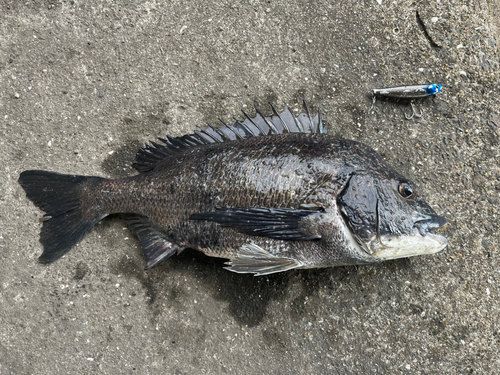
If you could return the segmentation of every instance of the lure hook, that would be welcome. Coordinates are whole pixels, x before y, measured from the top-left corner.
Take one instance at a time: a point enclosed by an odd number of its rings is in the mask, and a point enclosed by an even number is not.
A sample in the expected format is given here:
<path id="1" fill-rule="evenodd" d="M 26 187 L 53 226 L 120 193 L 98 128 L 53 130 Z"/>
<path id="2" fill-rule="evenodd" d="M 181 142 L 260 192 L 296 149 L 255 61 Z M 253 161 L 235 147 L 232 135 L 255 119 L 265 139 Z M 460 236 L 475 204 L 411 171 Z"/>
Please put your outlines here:
<path id="1" fill-rule="evenodd" d="M 375 106 L 376 101 L 377 99 L 376 95 L 373 95 L 373 100 L 372 105 L 368 111 L 369 114 L 373 109 L 374 114 L 376 112 L 378 112 L 378 108 L 376 107 Z"/>
<path id="2" fill-rule="evenodd" d="M 405 117 L 407 120 L 411 120 L 413 117 L 417 117 L 419 118 L 423 116 L 423 109 L 420 109 L 419 112 L 421 113 L 417 113 L 416 108 L 413 99 L 410 103 L 412 109 L 412 113 L 411 116 L 409 116 L 405 113 L 404 112 Z"/>

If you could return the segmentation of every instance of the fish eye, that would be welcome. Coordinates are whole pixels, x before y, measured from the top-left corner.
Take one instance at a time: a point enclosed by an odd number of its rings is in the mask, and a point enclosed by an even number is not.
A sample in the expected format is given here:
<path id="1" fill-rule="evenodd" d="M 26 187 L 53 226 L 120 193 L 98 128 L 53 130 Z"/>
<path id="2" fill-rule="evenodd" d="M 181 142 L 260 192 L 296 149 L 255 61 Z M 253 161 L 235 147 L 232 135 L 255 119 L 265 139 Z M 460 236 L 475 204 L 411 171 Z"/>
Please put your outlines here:
<path id="1" fill-rule="evenodd" d="M 403 198 L 408 199 L 414 198 L 413 197 L 415 192 L 414 191 L 413 187 L 410 183 L 406 182 L 401 182 L 399 185 L 398 189 L 399 193 Z"/>

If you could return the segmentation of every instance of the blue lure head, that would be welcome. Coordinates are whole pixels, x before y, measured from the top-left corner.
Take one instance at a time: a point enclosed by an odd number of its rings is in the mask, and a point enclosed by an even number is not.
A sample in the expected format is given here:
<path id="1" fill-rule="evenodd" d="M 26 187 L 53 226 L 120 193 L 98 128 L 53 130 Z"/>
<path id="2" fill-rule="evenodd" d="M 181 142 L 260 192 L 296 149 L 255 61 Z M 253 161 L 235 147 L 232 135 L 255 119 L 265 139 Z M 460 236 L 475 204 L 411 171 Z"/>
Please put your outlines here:
<path id="1" fill-rule="evenodd" d="M 442 85 L 440 84 L 430 84 L 426 87 L 426 91 L 428 95 L 434 95 L 442 91 Z"/>

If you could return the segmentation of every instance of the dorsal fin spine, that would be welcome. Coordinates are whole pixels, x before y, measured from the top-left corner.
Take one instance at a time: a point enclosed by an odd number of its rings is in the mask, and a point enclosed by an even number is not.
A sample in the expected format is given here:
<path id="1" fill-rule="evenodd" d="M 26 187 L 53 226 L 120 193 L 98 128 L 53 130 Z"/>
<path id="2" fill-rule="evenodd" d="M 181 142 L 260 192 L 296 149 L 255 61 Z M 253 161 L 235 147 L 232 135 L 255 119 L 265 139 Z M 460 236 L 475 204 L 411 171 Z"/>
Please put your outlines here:
<path id="1" fill-rule="evenodd" d="M 201 131 L 202 133 L 207 135 L 208 136 L 215 141 L 213 142 L 215 143 L 222 143 L 222 141 L 217 138 L 213 135 L 208 132 L 209 127 L 212 131 L 213 130 L 212 126 L 210 124 L 206 124 L 208 125 L 208 128 L 206 129 L 202 129 Z M 218 135 L 217 132 L 216 134 Z"/>
<path id="2" fill-rule="evenodd" d="M 290 106 L 286 105 L 286 110 L 289 112 L 293 119 L 295 123 L 295 124 L 299 130 L 299 132 L 304 133 L 305 131 L 302 125 L 295 115 L 294 115 L 292 111 L 289 107 Z"/>
<path id="3" fill-rule="evenodd" d="M 319 108 L 318 110 L 318 115 L 317 113 L 318 121 L 318 125 L 319 133 L 322 134 L 326 134 L 326 130 L 323 126 L 322 118 L 321 116 L 321 112 Z"/>
<path id="4" fill-rule="evenodd" d="M 188 144 L 188 147 L 193 147 L 204 143 L 198 141 L 193 135 L 186 135 L 182 137 L 183 141 Z"/>
<path id="5" fill-rule="evenodd" d="M 309 120 L 309 124 L 311 132 L 312 133 L 316 133 L 316 128 L 314 125 L 314 123 L 308 107 L 306 102 L 304 98 L 303 101 L 303 106 L 306 112 L 306 114 Z"/>
<path id="6" fill-rule="evenodd" d="M 271 133 L 267 132 L 267 134 L 261 127 L 258 123 L 254 122 L 252 118 L 250 118 L 250 117 L 246 112 L 242 110 L 243 113 L 248 120 L 255 126 L 259 129 L 262 135 L 268 135 Z"/>
<path id="7" fill-rule="evenodd" d="M 170 143 L 174 146 L 180 148 L 178 149 L 183 149 L 188 147 L 182 140 L 181 138 L 175 138 L 168 135 L 167 134 L 167 138 Z"/>
<path id="8" fill-rule="evenodd" d="M 223 143 L 224 141 L 224 139 L 230 140 L 220 129 L 212 126 L 213 125 L 208 124 L 209 128 L 213 131 L 218 135 L 222 138 L 221 139 L 220 143 Z"/>
<path id="9" fill-rule="evenodd" d="M 246 131 L 252 135 L 252 137 L 256 137 L 260 135 L 257 132 L 257 134 L 249 127 L 245 124 L 236 119 L 235 125 L 237 125 L 243 127 Z"/>
<path id="10" fill-rule="evenodd" d="M 215 143 L 216 142 L 212 138 L 205 134 L 201 128 L 198 128 L 201 130 L 195 130 L 194 132 L 204 143 L 205 144 Z M 208 137 L 210 138 L 207 138 Z"/>
<path id="11" fill-rule="evenodd" d="M 284 130 L 286 130 L 287 133 L 290 133 L 290 130 L 286 123 L 282 118 L 279 113 L 276 109 L 272 103 L 269 103 L 274 113 L 280 120 L 283 126 Z M 282 132 L 285 133 L 285 131 Z"/>
<path id="12" fill-rule="evenodd" d="M 256 106 L 255 108 L 256 112 L 263 120 L 271 129 L 272 130 L 273 130 L 275 134 L 279 134 L 279 132 L 275 125 L 264 116 Z"/>
<path id="13" fill-rule="evenodd" d="M 221 119 L 219 117 L 219 121 L 228 129 L 233 133 L 234 133 L 237 139 L 244 139 L 234 128 L 234 127 L 228 124 Z"/>

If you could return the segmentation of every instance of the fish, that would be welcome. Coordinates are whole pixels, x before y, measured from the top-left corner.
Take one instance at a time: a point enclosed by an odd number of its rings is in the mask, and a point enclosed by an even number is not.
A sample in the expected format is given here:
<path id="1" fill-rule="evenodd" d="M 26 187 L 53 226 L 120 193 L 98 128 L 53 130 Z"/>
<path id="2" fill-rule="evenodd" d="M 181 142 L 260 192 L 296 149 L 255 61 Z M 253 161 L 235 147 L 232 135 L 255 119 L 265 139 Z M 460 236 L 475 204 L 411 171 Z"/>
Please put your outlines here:
<path id="1" fill-rule="evenodd" d="M 271 104 L 272 114 L 267 116 L 257 109 L 254 118 L 243 112 L 245 119 L 219 128 L 210 126 L 179 137 L 168 136 L 147 144 L 138 151 L 133 167 L 140 173 L 125 178 L 111 179 L 93 176 L 69 175 L 40 170 L 28 170 L 20 173 L 19 182 L 29 199 L 44 212 L 40 237 L 43 251 L 38 261 L 49 264 L 67 253 L 93 226 L 110 214 L 126 214 L 127 225 L 138 238 L 145 258 L 145 270 L 151 269 L 187 248 L 195 249 L 209 256 L 228 259 L 225 269 L 238 273 L 265 275 L 289 270 L 378 263 L 390 259 L 437 253 L 447 247 L 447 239 L 435 232 L 447 225 L 447 220 L 437 214 L 425 201 L 415 183 L 399 174 L 371 148 L 363 143 L 328 135 L 328 125 L 319 112 L 313 117 L 304 100 L 304 109 L 296 116 L 287 105 L 281 113 Z"/>

